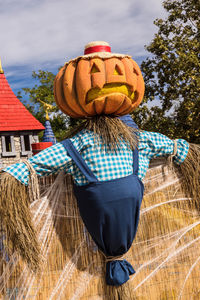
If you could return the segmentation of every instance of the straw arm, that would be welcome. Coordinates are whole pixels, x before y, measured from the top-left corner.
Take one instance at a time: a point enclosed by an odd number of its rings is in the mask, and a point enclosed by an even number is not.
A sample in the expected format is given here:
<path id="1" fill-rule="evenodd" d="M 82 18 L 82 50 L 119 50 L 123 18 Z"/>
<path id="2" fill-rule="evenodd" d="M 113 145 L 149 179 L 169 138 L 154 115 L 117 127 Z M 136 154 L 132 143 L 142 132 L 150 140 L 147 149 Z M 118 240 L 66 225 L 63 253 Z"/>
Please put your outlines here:
<path id="1" fill-rule="evenodd" d="M 11 255 L 16 251 L 22 258 L 30 267 L 34 271 L 38 269 L 39 263 L 39 247 L 34 227 L 32 223 L 32 218 L 30 208 L 30 201 L 28 189 L 25 185 L 22 184 L 12 176 L 6 172 L 2 172 L 0 175 L 0 211 L 1 221 L 2 227 L 6 234 L 8 251 Z"/>
<path id="2" fill-rule="evenodd" d="M 189 144 L 189 150 L 185 160 L 184 161 L 180 166 L 179 168 L 183 179 L 183 186 L 184 186 L 187 193 L 191 196 L 193 203 L 198 210 L 200 209 L 200 198 L 199 194 L 200 190 L 200 145 L 194 144 Z"/>

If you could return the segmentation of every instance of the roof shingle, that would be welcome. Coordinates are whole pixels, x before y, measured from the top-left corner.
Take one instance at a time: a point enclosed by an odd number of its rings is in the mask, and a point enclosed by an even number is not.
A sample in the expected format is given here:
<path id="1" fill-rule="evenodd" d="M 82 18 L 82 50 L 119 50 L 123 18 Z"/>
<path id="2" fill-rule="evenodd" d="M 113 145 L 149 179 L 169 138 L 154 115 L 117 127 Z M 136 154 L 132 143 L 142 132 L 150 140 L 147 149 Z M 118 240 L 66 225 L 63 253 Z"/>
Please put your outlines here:
<path id="1" fill-rule="evenodd" d="M 2 72 L 0 75 L 0 131 L 19 131 L 32 130 L 36 130 L 40 131 L 45 129 L 43 125 L 30 113 L 15 95 L 12 90 L 4 74 Z"/>

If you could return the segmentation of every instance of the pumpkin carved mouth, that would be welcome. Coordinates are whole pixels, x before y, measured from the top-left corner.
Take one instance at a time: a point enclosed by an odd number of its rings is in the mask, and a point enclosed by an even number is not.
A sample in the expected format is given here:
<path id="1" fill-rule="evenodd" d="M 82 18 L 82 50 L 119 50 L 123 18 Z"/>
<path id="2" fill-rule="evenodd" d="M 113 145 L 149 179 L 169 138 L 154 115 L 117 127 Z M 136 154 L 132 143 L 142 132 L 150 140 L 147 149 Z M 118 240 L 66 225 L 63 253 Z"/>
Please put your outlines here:
<path id="1" fill-rule="evenodd" d="M 86 95 L 86 102 L 87 104 L 98 98 L 103 98 L 103 99 L 107 96 L 118 93 L 122 94 L 126 96 L 133 101 L 135 96 L 135 95 L 131 88 L 128 84 L 122 83 L 108 83 L 103 86 L 103 88 L 93 88 L 88 91 Z"/>

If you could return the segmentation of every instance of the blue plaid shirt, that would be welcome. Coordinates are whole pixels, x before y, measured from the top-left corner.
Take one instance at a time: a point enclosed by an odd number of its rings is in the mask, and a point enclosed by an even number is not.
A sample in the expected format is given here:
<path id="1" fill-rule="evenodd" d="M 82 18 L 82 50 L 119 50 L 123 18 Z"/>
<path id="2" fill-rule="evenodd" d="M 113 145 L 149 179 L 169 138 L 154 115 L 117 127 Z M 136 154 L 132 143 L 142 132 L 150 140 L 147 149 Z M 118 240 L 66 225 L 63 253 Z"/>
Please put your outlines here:
<path id="1" fill-rule="evenodd" d="M 89 167 L 100 181 L 110 180 L 127 176 L 133 173 L 133 155 L 131 150 L 125 144 L 121 143 L 119 148 L 116 152 L 107 151 L 101 144 L 97 144 L 95 141 L 93 132 L 85 130 L 83 130 L 76 134 L 71 140 L 78 151 L 79 151 Z M 46 176 L 58 172 L 63 169 L 67 173 L 72 175 L 76 184 L 79 185 L 84 185 L 88 183 L 84 176 L 68 155 L 64 147 L 60 142 L 40 152 L 28 160 L 35 169 L 38 176 Z M 148 168 L 150 160 L 156 157 L 167 156 L 173 153 L 174 145 L 174 141 L 163 135 L 158 133 L 143 131 L 139 131 L 138 135 L 139 139 L 138 145 L 139 153 L 139 167 L 138 176 L 141 180 L 144 178 Z M 28 184 L 29 171 L 24 163 L 18 163 L 7 167 L 4 170 L 12 175 L 24 184 Z M 175 163 L 180 164 L 184 161 L 188 153 L 189 145 L 184 139 L 177 139 L 177 153 L 174 159 Z"/>

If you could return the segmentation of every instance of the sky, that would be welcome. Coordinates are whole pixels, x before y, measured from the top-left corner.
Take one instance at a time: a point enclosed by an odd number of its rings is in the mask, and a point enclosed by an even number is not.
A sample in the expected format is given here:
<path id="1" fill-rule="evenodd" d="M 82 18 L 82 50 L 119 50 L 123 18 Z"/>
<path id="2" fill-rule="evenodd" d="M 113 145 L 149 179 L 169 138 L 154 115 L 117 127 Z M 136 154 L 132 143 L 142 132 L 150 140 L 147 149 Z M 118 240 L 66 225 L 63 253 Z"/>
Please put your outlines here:
<path id="1" fill-rule="evenodd" d="M 83 54 L 84 46 L 91 41 L 102 40 L 107 42 L 111 45 L 112 52 L 132 55 L 133 59 L 140 63 L 148 54 L 143 46 L 149 44 L 157 30 L 153 22 L 157 18 L 164 18 L 165 12 L 162 6 L 162 0 L 51 0 L 0 0 L 0 55 L 3 69 L 9 83 L 15 94 L 24 87 L 30 87 L 37 83 L 32 77 L 32 71 L 45 70 L 50 71 L 56 74 L 59 67 L 72 58 Z"/>

